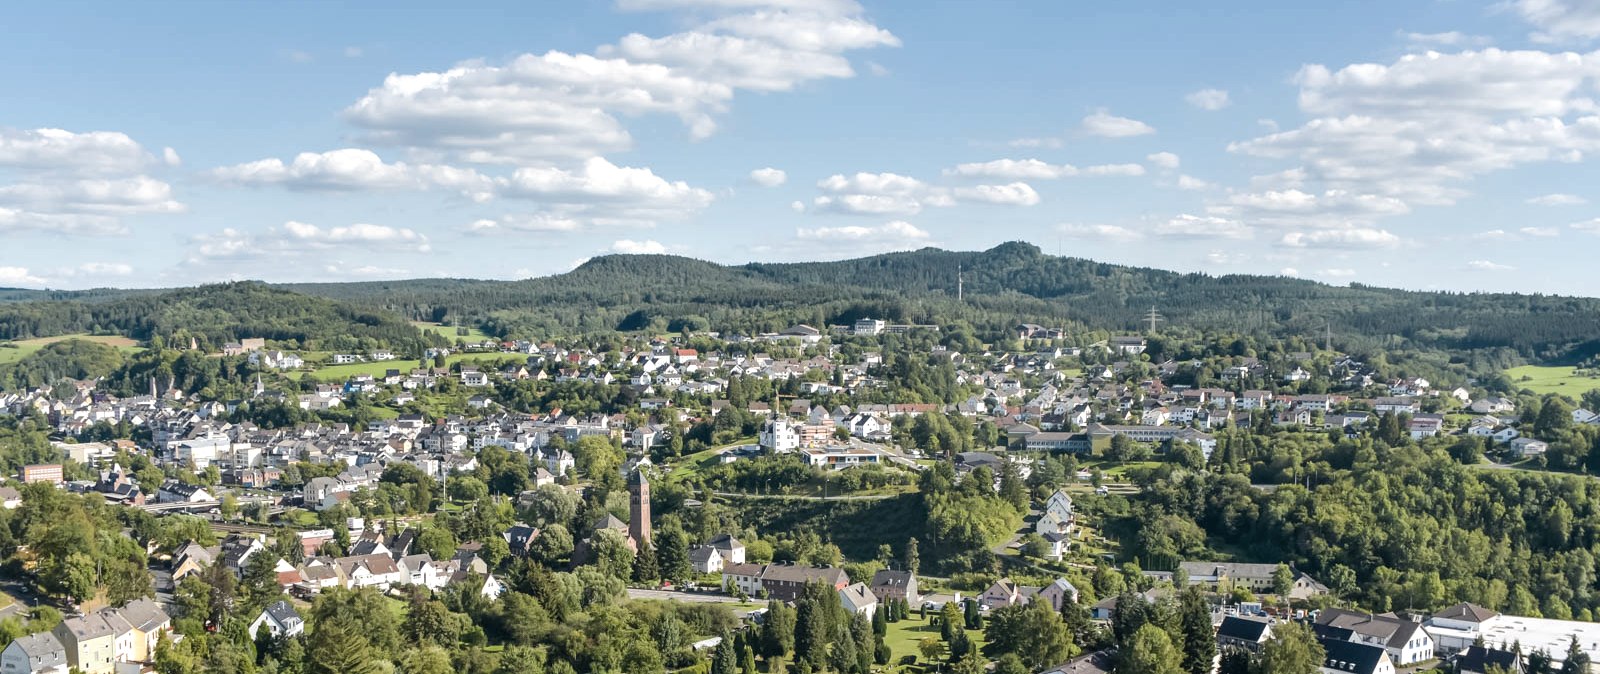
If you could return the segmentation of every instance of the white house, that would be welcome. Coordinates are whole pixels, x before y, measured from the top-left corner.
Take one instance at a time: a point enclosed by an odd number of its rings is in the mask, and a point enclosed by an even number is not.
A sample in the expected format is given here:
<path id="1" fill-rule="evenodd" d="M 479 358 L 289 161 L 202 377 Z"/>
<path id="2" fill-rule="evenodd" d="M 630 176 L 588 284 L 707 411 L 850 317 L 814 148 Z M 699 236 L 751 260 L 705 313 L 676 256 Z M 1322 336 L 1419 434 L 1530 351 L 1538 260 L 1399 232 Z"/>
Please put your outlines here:
<path id="1" fill-rule="evenodd" d="M 0 674 L 67 674 L 69 668 L 66 650 L 57 638 L 48 631 L 17 638 L 0 653 Z"/>
<path id="2" fill-rule="evenodd" d="M 253 635 L 257 634 L 263 629 L 273 636 L 293 637 L 302 633 L 304 629 L 304 621 L 295 609 L 288 602 L 280 600 L 271 604 L 261 611 L 249 627 L 248 634 Z"/>

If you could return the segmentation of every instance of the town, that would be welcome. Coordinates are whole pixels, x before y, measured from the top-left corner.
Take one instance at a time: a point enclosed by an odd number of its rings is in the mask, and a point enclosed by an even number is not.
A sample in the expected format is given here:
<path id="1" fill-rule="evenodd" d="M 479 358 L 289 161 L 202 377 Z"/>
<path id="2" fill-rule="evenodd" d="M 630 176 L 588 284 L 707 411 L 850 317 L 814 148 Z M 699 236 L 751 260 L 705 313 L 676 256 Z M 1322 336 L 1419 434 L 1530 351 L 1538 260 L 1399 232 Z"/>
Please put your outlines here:
<path id="1" fill-rule="evenodd" d="M 1307 340 L 1256 345 L 1178 334 L 1076 334 L 1025 323 L 984 345 L 963 328 L 863 320 L 749 335 L 708 332 L 589 341 L 458 339 L 407 359 L 388 349 L 322 354 L 256 337 L 206 348 L 149 346 L 113 377 L 34 386 L 0 393 L 2 459 L 16 471 L 1 493 L 9 582 L 0 672 L 358 671 L 391 653 L 398 671 L 782 671 L 792 663 L 799 671 L 1238 672 L 1554 671 L 1600 656 L 1591 607 L 1505 583 L 1441 585 L 1438 573 L 1364 572 L 1295 555 L 1216 554 L 1194 522 L 1129 508 L 1210 473 L 1259 499 L 1316 484 L 1334 469 L 1312 452 L 1431 451 L 1486 472 L 1588 464 L 1600 420 L 1582 401 L 1485 388 L 1469 379 L 1407 363 L 1370 363 Z M 204 391 L 185 391 L 177 365 L 221 367 Z M 138 376 L 147 390 L 116 396 L 114 381 Z"/>

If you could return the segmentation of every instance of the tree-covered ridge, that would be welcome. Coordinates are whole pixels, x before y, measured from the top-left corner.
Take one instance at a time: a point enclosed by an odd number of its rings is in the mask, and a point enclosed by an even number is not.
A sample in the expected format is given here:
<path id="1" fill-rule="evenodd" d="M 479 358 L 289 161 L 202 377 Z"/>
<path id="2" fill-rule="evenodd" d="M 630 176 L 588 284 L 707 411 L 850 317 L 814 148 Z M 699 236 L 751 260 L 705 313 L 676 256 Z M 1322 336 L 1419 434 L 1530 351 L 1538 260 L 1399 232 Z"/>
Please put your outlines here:
<path id="1" fill-rule="evenodd" d="M 1155 305 L 1170 323 L 1201 329 L 1224 328 L 1262 334 L 1321 334 L 1330 324 L 1337 340 L 1392 347 L 1394 338 L 1420 346 L 1464 349 L 1511 347 L 1528 357 L 1548 357 L 1577 346 L 1581 354 L 1596 351 L 1592 336 L 1600 331 L 1600 301 L 1584 298 L 1513 294 L 1414 292 L 1355 284 L 1343 287 L 1284 277 L 1188 274 L 1047 255 L 1028 243 L 1008 243 L 986 251 L 954 252 L 930 248 L 843 261 L 729 266 L 667 255 L 612 255 L 597 257 L 566 274 L 514 282 L 464 282 L 441 280 L 302 286 L 295 289 L 394 310 L 418 319 L 478 321 L 502 332 L 587 332 L 646 327 L 700 327 L 744 331 L 783 329 L 789 322 L 835 323 L 868 314 L 893 321 L 941 323 L 964 320 L 983 330 L 1002 331 L 1021 321 L 1091 329 L 1126 330 L 1139 328 L 1148 309 Z M 958 266 L 961 270 L 964 302 L 955 302 Z"/>
<path id="2" fill-rule="evenodd" d="M 158 337 L 186 345 L 190 338 L 211 349 L 248 337 L 296 343 L 309 348 L 353 348 L 365 341 L 398 349 L 421 344 L 420 332 L 393 314 L 251 282 L 240 282 L 166 291 L 158 294 L 138 294 L 101 302 L 75 300 L 0 304 L 0 339 L 18 339 L 86 332 L 123 334 L 143 341 Z"/>

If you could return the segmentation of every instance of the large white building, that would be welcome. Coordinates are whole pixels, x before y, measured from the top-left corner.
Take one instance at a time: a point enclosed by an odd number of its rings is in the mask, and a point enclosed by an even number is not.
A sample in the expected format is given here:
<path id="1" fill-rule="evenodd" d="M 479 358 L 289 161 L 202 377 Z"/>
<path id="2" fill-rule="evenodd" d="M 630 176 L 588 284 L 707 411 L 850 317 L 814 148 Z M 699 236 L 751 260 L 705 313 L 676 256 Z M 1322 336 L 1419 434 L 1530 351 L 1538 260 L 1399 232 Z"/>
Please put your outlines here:
<path id="1" fill-rule="evenodd" d="M 1520 644 L 1523 654 L 1541 650 L 1549 654 L 1558 665 L 1563 662 L 1572 640 L 1576 638 L 1580 649 L 1588 653 L 1592 659 L 1600 659 L 1600 623 L 1505 615 L 1480 606 L 1463 603 L 1442 610 L 1432 615 L 1424 624 L 1436 641 L 1438 653 L 1448 655 L 1467 649 L 1480 639 L 1489 648 L 1509 648 L 1514 644 Z"/>
<path id="2" fill-rule="evenodd" d="M 759 444 L 764 448 L 779 453 L 796 451 L 800 446 L 800 435 L 794 424 L 787 419 L 780 417 L 775 417 L 765 422 L 759 436 Z"/>

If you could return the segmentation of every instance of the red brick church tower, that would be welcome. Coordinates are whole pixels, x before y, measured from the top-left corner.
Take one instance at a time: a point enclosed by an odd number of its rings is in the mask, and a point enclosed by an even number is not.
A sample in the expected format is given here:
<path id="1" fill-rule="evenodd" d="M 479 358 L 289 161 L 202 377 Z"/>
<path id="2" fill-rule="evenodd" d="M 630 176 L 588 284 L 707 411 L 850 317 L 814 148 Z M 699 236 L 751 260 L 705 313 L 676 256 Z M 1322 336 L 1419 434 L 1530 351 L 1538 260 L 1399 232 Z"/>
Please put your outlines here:
<path id="1" fill-rule="evenodd" d="M 649 542 L 652 534 L 651 523 L 650 494 L 650 485 L 642 470 L 636 470 L 629 481 L 630 501 L 629 537 L 636 547 L 642 549 L 645 543 Z"/>

